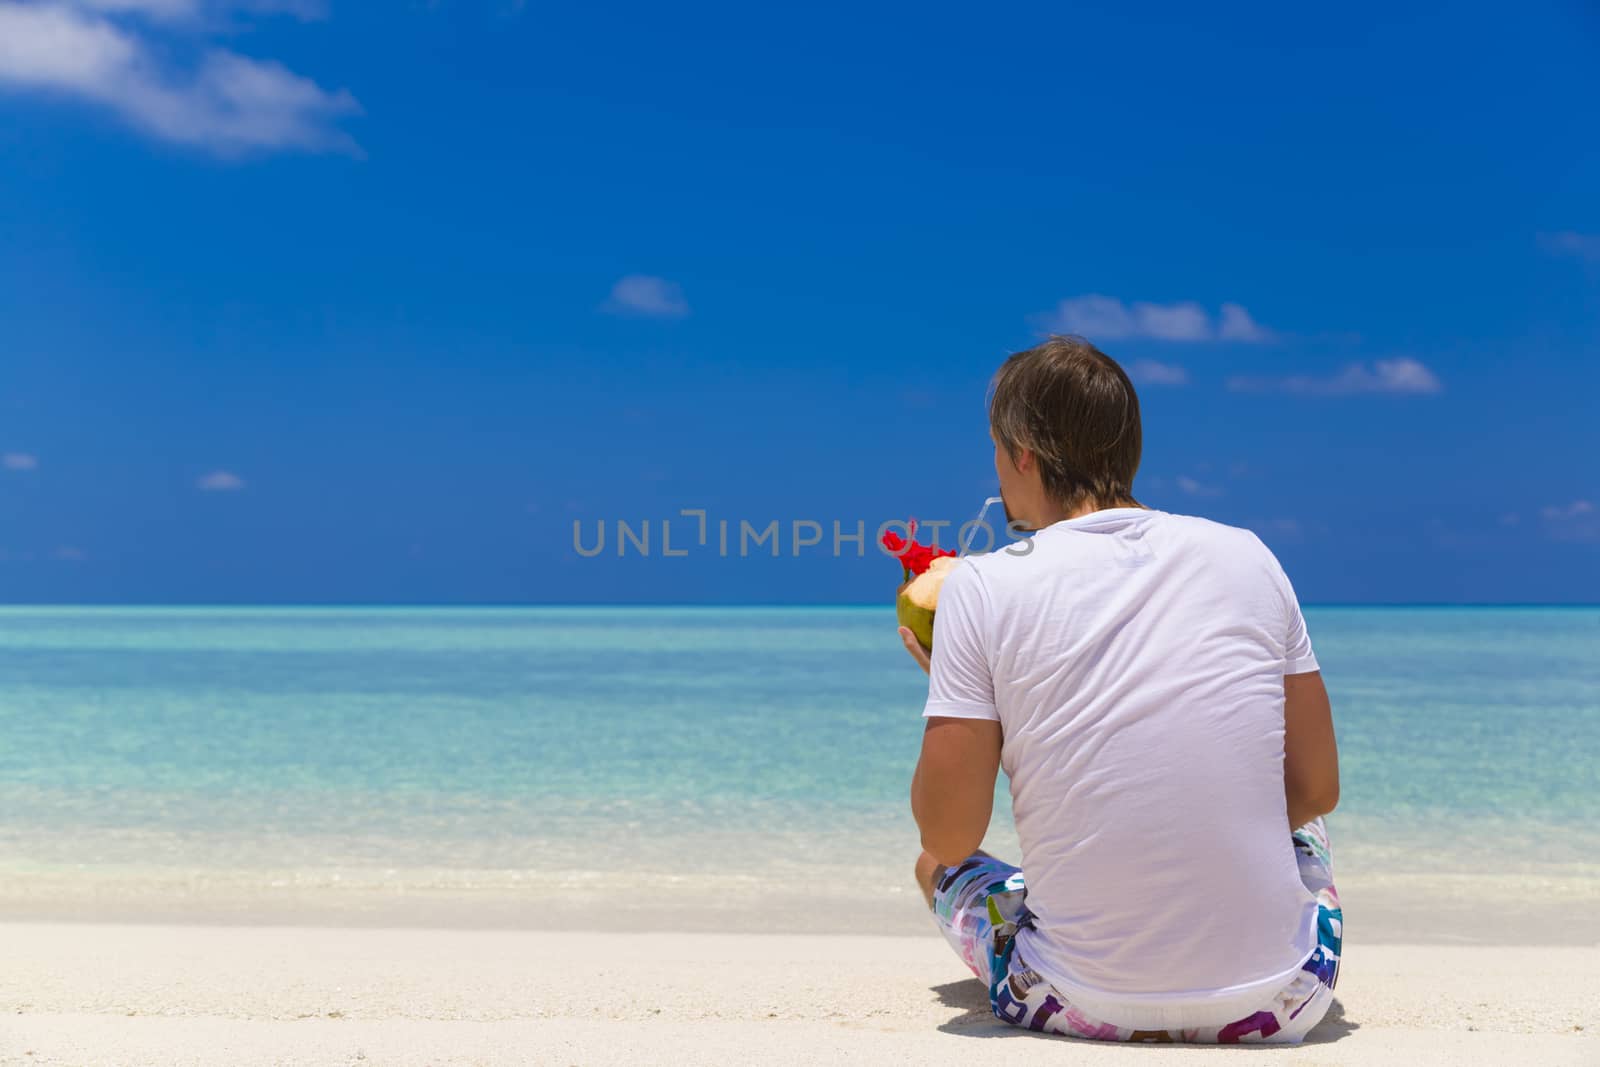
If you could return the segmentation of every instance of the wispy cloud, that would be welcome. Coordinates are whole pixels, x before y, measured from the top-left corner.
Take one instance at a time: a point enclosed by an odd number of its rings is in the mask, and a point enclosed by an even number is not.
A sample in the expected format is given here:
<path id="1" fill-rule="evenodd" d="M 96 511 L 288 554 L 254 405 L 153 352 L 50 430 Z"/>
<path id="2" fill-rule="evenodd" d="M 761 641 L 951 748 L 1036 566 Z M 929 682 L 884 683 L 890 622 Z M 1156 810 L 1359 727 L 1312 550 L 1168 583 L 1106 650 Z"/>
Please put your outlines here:
<path id="1" fill-rule="evenodd" d="M 1596 509 L 1593 503 L 1587 500 L 1577 500 L 1566 505 L 1548 506 L 1540 510 L 1541 517 L 1550 521 L 1557 521 L 1595 514 Z"/>
<path id="2" fill-rule="evenodd" d="M 1189 476 L 1178 476 L 1175 481 L 1179 489 L 1186 494 L 1191 496 L 1212 497 L 1222 495 L 1222 490 L 1217 487 L 1205 484 Z"/>
<path id="3" fill-rule="evenodd" d="M 246 486 L 244 480 L 234 473 L 226 470 L 217 470 L 201 476 L 195 483 L 197 489 L 204 491 L 236 491 L 241 490 Z"/>
<path id="4" fill-rule="evenodd" d="M 1351 363 L 1335 374 L 1328 376 L 1295 375 L 1282 377 L 1232 377 L 1226 383 L 1230 390 L 1244 392 L 1282 391 L 1292 393 L 1334 395 L 1377 394 L 1429 394 L 1438 392 L 1444 387 L 1436 374 L 1418 360 L 1407 356 L 1367 363 Z"/>
<path id="5" fill-rule="evenodd" d="M 362 111 L 347 90 L 329 91 L 273 60 L 252 58 L 209 43 L 222 16 L 284 12 L 310 17 L 319 9 L 311 3 L 262 0 L 221 5 L 192 0 L 0 0 L 0 86 L 77 98 L 110 109 L 152 136 L 229 155 L 272 150 L 361 153 L 355 141 L 335 124 Z M 178 67 L 168 59 L 174 53 L 197 52 L 199 59 L 188 69 Z"/>
<path id="6" fill-rule="evenodd" d="M 690 310 L 680 286 L 663 278 L 646 275 L 627 275 L 616 282 L 607 301 L 602 305 L 603 309 L 613 314 L 668 318 L 679 318 L 687 316 Z"/>
<path id="7" fill-rule="evenodd" d="M 1586 234 L 1573 231 L 1550 232 L 1538 234 L 1539 244 L 1544 250 L 1553 254 L 1572 256 L 1591 261 L 1600 261 L 1600 234 Z"/>
<path id="8" fill-rule="evenodd" d="M 1253 343 L 1266 343 L 1277 339 L 1276 334 L 1255 321 L 1244 307 L 1234 303 L 1226 303 L 1222 305 L 1218 329 L 1218 336 L 1220 340 Z"/>
<path id="9" fill-rule="evenodd" d="M 1034 316 L 1035 323 L 1048 332 L 1078 334 L 1093 341 L 1143 338 L 1174 342 L 1196 342 L 1217 341 L 1264 343 L 1276 339 L 1276 334 L 1255 321 L 1243 306 L 1226 302 L 1215 319 L 1201 304 L 1193 302 L 1162 304 L 1136 301 L 1131 303 L 1100 294 L 1088 294 L 1063 300 L 1051 311 Z"/>
<path id="10" fill-rule="evenodd" d="M 198 12 L 198 3 L 194 0 L 80 0 L 77 6 L 108 13 L 131 13 L 158 19 L 175 19 L 194 17 Z"/>
<path id="11" fill-rule="evenodd" d="M 1308 532 L 1306 525 L 1299 520 L 1291 517 L 1274 517 L 1276 518 L 1252 519 L 1245 522 L 1245 526 L 1255 532 L 1265 540 L 1279 542 L 1297 542 L 1303 540 Z"/>
<path id="12" fill-rule="evenodd" d="M 1600 542 L 1600 511 L 1591 500 L 1579 499 L 1564 505 L 1553 505 L 1542 508 L 1539 513 L 1547 535 L 1556 540 L 1584 542 Z"/>
<path id="13" fill-rule="evenodd" d="M 34 471 L 38 466 L 38 460 L 36 456 L 30 453 L 18 452 L 7 452 L 0 455 L 0 465 L 8 470 L 19 471 Z"/>
<path id="14" fill-rule="evenodd" d="M 326 13 L 325 4 L 319 0 L 57 0 L 68 5 L 109 14 L 135 15 L 154 20 L 171 21 L 203 21 L 214 23 L 233 13 L 252 15 L 286 14 L 305 20 L 323 18 Z"/>
<path id="15" fill-rule="evenodd" d="M 1159 386 L 1181 386 L 1188 383 L 1189 375 L 1183 366 L 1146 359 L 1141 359 L 1133 362 L 1128 368 L 1129 375 L 1135 383 L 1142 385 Z"/>

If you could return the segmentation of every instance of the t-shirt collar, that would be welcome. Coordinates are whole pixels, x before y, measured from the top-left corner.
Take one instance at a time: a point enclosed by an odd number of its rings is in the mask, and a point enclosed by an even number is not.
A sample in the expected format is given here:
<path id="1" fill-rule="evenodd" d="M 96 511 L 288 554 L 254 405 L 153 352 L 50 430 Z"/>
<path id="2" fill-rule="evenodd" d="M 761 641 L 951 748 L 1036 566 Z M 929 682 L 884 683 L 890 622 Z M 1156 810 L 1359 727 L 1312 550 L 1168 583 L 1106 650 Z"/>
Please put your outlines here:
<path id="1" fill-rule="evenodd" d="M 1095 530 L 1125 525 L 1130 519 L 1152 516 L 1159 513 L 1156 509 L 1126 506 L 1100 509 L 1074 518 L 1064 519 L 1043 528 L 1038 533 L 1056 529 Z"/>

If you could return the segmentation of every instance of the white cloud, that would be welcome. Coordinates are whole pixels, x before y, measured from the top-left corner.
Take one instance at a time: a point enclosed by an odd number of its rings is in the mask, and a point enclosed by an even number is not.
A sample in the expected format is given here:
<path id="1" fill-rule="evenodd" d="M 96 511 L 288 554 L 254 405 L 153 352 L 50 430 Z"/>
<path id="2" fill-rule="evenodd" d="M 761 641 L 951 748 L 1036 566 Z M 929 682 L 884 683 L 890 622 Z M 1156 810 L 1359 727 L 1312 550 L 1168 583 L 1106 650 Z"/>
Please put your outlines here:
<path id="1" fill-rule="evenodd" d="M 1137 384 L 1155 386 L 1181 386 L 1189 381 L 1188 373 L 1182 366 L 1146 359 L 1134 361 L 1128 368 L 1129 375 Z"/>
<path id="2" fill-rule="evenodd" d="M 17 471 L 31 471 L 36 469 L 38 465 L 38 459 L 34 454 L 19 452 L 7 452 L 0 456 L 0 463 L 5 469 Z"/>
<path id="3" fill-rule="evenodd" d="M 1337 374 L 1325 377 L 1301 375 L 1273 378 L 1234 377 L 1227 381 L 1228 388 L 1234 391 L 1278 391 L 1294 393 L 1334 395 L 1371 394 L 1429 394 L 1439 392 L 1444 387 L 1435 373 L 1419 361 L 1408 356 L 1374 361 L 1370 366 L 1365 363 L 1349 364 Z"/>
<path id="4" fill-rule="evenodd" d="M 1191 477 L 1185 476 L 1178 476 L 1175 481 L 1179 489 L 1190 496 L 1204 496 L 1208 497 L 1221 495 L 1222 489 L 1204 484 Z"/>
<path id="5" fill-rule="evenodd" d="M 1304 539 L 1308 532 L 1306 525 L 1297 519 L 1289 517 L 1247 520 L 1244 525 L 1255 532 L 1265 540 L 1280 542 L 1296 542 Z"/>
<path id="6" fill-rule="evenodd" d="M 155 19 L 175 19 L 195 16 L 199 10 L 198 0 L 76 0 L 76 6 L 113 14 L 135 14 Z"/>
<path id="7" fill-rule="evenodd" d="M 613 287 L 610 296 L 603 306 L 604 310 L 616 314 L 669 318 L 680 318 L 688 315 L 690 309 L 678 284 L 659 277 L 644 275 L 628 275 L 618 280 Z"/>
<path id="8" fill-rule="evenodd" d="M 1554 254 L 1575 256 L 1584 259 L 1594 261 L 1600 260 L 1600 234 L 1586 234 L 1573 231 L 1563 231 L 1552 233 L 1541 233 L 1538 238 L 1540 244 L 1545 250 Z"/>
<path id="9" fill-rule="evenodd" d="M 201 20 L 214 23 L 219 22 L 231 14 L 256 15 L 286 14 L 304 20 L 318 19 L 326 15 L 325 5 L 319 0 L 55 0 L 65 5 L 118 16 L 133 16 L 155 21 Z"/>
<path id="10" fill-rule="evenodd" d="M 1211 323 L 1204 309 L 1192 302 L 1167 305 L 1136 303 L 1130 308 L 1137 334 L 1161 340 L 1176 341 L 1201 341 L 1211 339 Z"/>
<path id="11" fill-rule="evenodd" d="M 1371 372 L 1355 367 L 1348 368 L 1340 376 L 1341 387 L 1349 391 L 1363 392 L 1433 393 L 1442 390 L 1442 384 L 1434 373 L 1419 361 L 1407 356 L 1393 359 L 1375 361 Z"/>
<path id="12" fill-rule="evenodd" d="M 80 0 L 80 5 L 0 0 L 0 86 L 71 96 L 109 108 L 134 125 L 159 138 L 227 154 L 273 150 L 330 151 L 360 154 L 356 142 L 334 124 L 362 110 L 346 90 L 330 92 L 278 63 L 204 45 L 206 25 L 189 17 L 201 10 L 185 0 Z M 168 43 L 146 26 L 118 16 L 137 15 L 147 22 L 159 22 L 166 32 L 184 34 L 183 44 L 200 44 L 194 69 L 179 70 L 166 61 Z M 246 5 L 245 10 L 285 9 L 285 5 Z"/>
<path id="13" fill-rule="evenodd" d="M 1600 512 L 1592 501 L 1579 498 L 1566 505 L 1556 505 L 1544 507 L 1540 511 L 1547 535 L 1556 540 L 1584 542 L 1600 542 Z"/>
<path id="14" fill-rule="evenodd" d="M 1541 510 L 1541 516 L 1548 520 L 1560 520 L 1594 514 L 1596 509 L 1592 502 L 1585 500 L 1577 500 L 1565 506 L 1547 506 Z"/>
<path id="15" fill-rule="evenodd" d="M 1224 303 L 1221 308 L 1220 320 L 1218 326 L 1218 336 L 1221 340 L 1251 343 L 1266 343 L 1276 339 L 1275 333 L 1256 322 L 1243 306 L 1233 303 Z"/>
<path id="16" fill-rule="evenodd" d="M 1125 303 L 1119 299 L 1099 294 L 1089 294 L 1062 300 L 1053 311 L 1035 317 L 1037 323 L 1049 332 L 1077 334 L 1094 341 L 1144 338 L 1175 342 L 1226 341 L 1260 343 L 1274 340 L 1277 335 L 1256 322 L 1242 306 L 1231 302 L 1222 305 L 1220 316 L 1215 321 L 1200 304 L 1190 301 L 1167 304 L 1144 302 Z"/>
<path id="17" fill-rule="evenodd" d="M 197 488 L 203 491 L 235 491 L 243 489 L 246 483 L 237 474 L 224 470 L 219 470 L 202 475 L 195 483 Z"/>

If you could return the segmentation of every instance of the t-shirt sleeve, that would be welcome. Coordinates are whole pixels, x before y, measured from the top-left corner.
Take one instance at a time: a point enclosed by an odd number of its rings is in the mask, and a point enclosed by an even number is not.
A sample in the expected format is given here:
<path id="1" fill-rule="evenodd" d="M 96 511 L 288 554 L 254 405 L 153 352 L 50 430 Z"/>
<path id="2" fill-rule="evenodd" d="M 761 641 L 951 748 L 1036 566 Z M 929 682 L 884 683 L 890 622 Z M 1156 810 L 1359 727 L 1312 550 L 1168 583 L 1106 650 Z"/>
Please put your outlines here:
<path id="1" fill-rule="evenodd" d="M 1303 614 L 1290 580 L 1275 556 L 1268 550 L 1268 555 L 1271 561 L 1271 571 L 1283 604 L 1284 666 L 1284 674 L 1288 675 L 1314 672 L 1320 668 L 1312 647 Z"/>
<path id="2" fill-rule="evenodd" d="M 970 562 L 963 562 L 952 571 L 941 588 L 934 624 L 934 638 L 928 696 L 923 716 L 998 720 L 986 643 L 989 604 L 981 576 Z"/>

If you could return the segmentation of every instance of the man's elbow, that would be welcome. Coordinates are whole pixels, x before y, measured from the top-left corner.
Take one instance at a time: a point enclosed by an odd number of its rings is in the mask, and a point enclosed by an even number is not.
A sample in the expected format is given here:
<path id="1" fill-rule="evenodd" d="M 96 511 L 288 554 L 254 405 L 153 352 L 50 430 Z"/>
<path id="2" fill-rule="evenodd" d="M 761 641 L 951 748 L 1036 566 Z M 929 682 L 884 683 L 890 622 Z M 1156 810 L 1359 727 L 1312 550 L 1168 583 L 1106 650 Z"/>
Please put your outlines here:
<path id="1" fill-rule="evenodd" d="M 918 827 L 923 851 L 943 866 L 957 866 L 978 850 L 987 828 L 991 812 L 984 810 L 981 819 L 970 808 L 938 802 L 938 795 L 921 788 L 920 772 L 912 787 L 912 812 Z"/>
<path id="2" fill-rule="evenodd" d="M 935 834 L 923 833 L 921 841 L 923 850 L 937 861 L 941 866 L 950 867 L 958 866 L 978 851 L 982 841 L 982 834 L 973 837 L 969 835 Z"/>
<path id="3" fill-rule="evenodd" d="M 1315 809 L 1318 815 L 1327 815 L 1335 809 L 1340 799 L 1340 786 L 1338 774 L 1335 772 L 1324 777 L 1312 786 L 1306 799 L 1310 806 Z"/>
<path id="4" fill-rule="evenodd" d="M 1335 779 L 1334 781 L 1299 788 L 1293 792 L 1289 799 L 1291 819 L 1297 825 L 1302 825 L 1312 819 L 1330 814 L 1335 810 L 1340 798 L 1339 782 Z"/>

